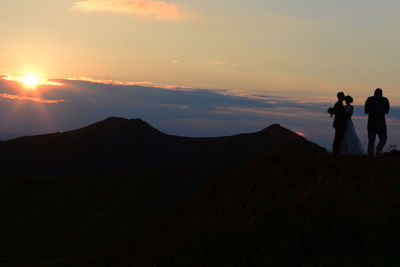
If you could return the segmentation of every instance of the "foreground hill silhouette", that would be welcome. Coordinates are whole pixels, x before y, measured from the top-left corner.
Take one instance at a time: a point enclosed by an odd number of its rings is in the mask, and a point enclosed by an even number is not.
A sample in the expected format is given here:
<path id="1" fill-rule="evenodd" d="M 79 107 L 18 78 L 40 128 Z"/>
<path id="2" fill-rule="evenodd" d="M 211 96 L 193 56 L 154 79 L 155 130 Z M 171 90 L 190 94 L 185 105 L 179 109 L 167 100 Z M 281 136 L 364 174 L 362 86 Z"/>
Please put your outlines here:
<path id="1" fill-rule="evenodd" d="M 187 138 L 165 135 L 142 121 L 112 118 L 78 130 L 64 133 L 15 139 L 2 144 L 3 154 L 6 149 L 19 164 L 3 166 L 6 171 L 11 166 L 22 168 L 31 160 L 34 175 L 16 171 L 0 178 L 0 208 L 2 212 L 0 248 L 0 266 L 400 266 L 400 216 L 398 211 L 400 203 L 400 158 L 397 150 L 382 158 L 369 158 L 365 156 L 334 156 L 292 132 L 277 125 L 273 125 L 257 133 L 217 138 Z M 167 167 L 154 161 L 147 165 L 136 164 L 137 154 L 132 149 L 157 147 L 164 140 L 171 140 L 172 145 L 163 144 L 165 151 L 154 157 L 160 160 L 170 155 L 174 156 Z M 109 159 L 125 156 L 124 151 L 134 154 L 123 164 L 117 161 L 110 166 Z M 74 169 L 77 162 L 71 155 L 91 164 L 89 168 Z M 61 174 L 52 169 L 54 176 L 48 170 L 51 160 L 58 164 Z M 20 153 L 28 153 L 24 162 L 19 157 Z M 190 153 L 205 155 L 211 158 L 203 159 Z M 68 174 L 69 168 L 81 174 L 77 175 Z M 39 175 L 41 168 L 46 168 L 45 175 Z M 145 160 L 155 160 L 150 153 Z M 135 168 L 153 164 L 157 167 Z M 60 159 L 65 159 L 68 164 L 63 165 Z M 218 159 L 222 155 L 228 155 L 226 159 Z M 42 157 L 37 160 L 38 150 Z M 60 154 L 65 150 L 68 157 Z"/>
<path id="2" fill-rule="evenodd" d="M 173 136 L 162 133 L 140 119 L 126 119 L 113 117 L 81 129 L 67 132 L 19 138 L 0 143 L 0 160 L 2 173 L 49 174 L 64 174 L 97 173 L 127 168 L 150 168 L 193 163 L 201 163 L 222 162 L 245 157 L 265 151 L 274 149 L 300 151 L 304 153 L 315 153 L 324 152 L 325 150 L 290 131 L 276 124 L 270 126 L 259 132 L 225 137 L 207 138 L 193 138 Z"/>
<path id="3" fill-rule="evenodd" d="M 400 158 L 396 157 L 371 159 L 365 156 L 352 156 L 310 155 L 302 156 L 277 153 L 267 153 L 262 156 L 248 161 L 230 170 L 184 203 L 179 208 L 142 229 L 143 234 L 127 238 L 125 244 L 111 252 L 95 263 L 104 266 L 300 266 L 400 266 L 400 212 Z"/>
<path id="4" fill-rule="evenodd" d="M 81 263 L 86 266 L 88 260 L 114 248 L 128 236 L 138 233 L 143 225 L 148 225 L 167 212 L 178 207 L 184 200 L 203 189 L 207 184 L 250 157 L 262 153 L 278 150 L 285 151 L 289 154 L 326 154 L 325 150 L 290 131 L 278 125 L 273 125 L 259 132 L 226 137 L 210 138 L 190 138 L 173 136 L 162 133 L 141 120 L 131 120 L 119 118 L 110 118 L 84 128 L 68 132 L 19 138 L 0 143 L 2 178 L 0 182 L 0 210 L 2 210 L 0 249 L 0 266 L 52 266 Z"/>

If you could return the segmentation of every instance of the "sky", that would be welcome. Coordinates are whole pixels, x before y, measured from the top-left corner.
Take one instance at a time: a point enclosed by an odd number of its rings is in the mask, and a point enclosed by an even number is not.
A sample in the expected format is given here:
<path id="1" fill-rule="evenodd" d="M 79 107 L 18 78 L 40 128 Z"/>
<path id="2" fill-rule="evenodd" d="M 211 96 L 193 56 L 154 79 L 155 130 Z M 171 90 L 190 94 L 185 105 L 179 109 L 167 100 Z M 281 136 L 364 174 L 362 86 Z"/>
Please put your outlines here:
<path id="1" fill-rule="evenodd" d="M 361 112 L 364 101 L 379 86 L 391 102 L 394 112 L 388 117 L 393 133 L 397 133 L 399 117 L 395 108 L 400 105 L 400 94 L 397 86 L 400 81 L 397 71 L 400 66 L 400 2 L 391 0 L 381 1 L 268 0 L 204 1 L 98 0 L 1 0 L 0 5 L 0 75 L 0 103 L 2 127 L 0 131 L 0 140 L 18 136 L 80 127 L 109 116 L 142 117 L 171 134 L 198 136 L 224 135 L 263 129 L 269 122 L 277 122 L 296 131 L 308 132 L 309 138 L 328 148 L 332 132 L 331 121 L 324 112 L 335 100 L 338 90 L 353 96 L 360 112 L 353 118 L 363 140 L 366 119 Z M 27 93 L 6 77 L 22 77 L 28 74 L 33 74 L 49 81 L 59 81 L 61 85 L 42 84 L 35 93 Z M 142 90 L 159 94 L 159 98 L 147 98 L 137 92 Z M 108 104 L 94 105 L 99 99 L 108 100 Z M 161 116 L 169 107 L 170 117 Z M 207 101 L 202 101 L 201 94 L 207 95 Z M 41 101 L 46 97 L 53 101 Z M 137 97 L 127 101 L 126 97 Z M 153 105 L 163 105 L 157 109 Z"/>

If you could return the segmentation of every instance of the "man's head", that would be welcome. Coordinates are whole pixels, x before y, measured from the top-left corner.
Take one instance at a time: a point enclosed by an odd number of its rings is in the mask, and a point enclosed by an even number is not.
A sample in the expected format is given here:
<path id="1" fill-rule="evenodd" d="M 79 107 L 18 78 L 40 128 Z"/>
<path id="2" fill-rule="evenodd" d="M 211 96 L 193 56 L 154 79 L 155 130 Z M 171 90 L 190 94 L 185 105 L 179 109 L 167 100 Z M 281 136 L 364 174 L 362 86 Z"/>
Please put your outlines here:
<path id="1" fill-rule="evenodd" d="M 379 97 L 383 96 L 383 94 L 382 89 L 378 88 L 377 88 L 374 93 L 374 96 L 381 96 Z"/>
<path id="2" fill-rule="evenodd" d="M 338 92 L 337 95 L 337 97 L 339 101 L 343 101 L 345 97 L 345 94 L 342 92 Z"/>

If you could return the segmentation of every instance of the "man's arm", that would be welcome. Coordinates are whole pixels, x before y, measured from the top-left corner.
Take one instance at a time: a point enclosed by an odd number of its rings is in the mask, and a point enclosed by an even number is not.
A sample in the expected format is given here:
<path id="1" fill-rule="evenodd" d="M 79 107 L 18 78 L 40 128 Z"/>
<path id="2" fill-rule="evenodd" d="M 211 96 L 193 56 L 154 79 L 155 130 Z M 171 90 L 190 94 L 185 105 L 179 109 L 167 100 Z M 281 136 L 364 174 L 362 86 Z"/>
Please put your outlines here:
<path id="1" fill-rule="evenodd" d="M 390 110 L 390 105 L 388 100 L 386 97 L 386 106 L 385 113 L 388 114 Z"/>
<path id="2" fill-rule="evenodd" d="M 364 113 L 367 114 L 369 114 L 370 108 L 369 107 L 370 103 L 369 102 L 369 98 L 368 98 L 365 103 L 364 109 Z"/>
<path id="3" fill-rule="evenodd" d="M 339 102 L 337 102 L 334 107 L 334 111 L 335 117 L 336 119 L 340 119 L 345 118 L 346 112 L 343 106 L 344 105 L 340 105 Z"/>

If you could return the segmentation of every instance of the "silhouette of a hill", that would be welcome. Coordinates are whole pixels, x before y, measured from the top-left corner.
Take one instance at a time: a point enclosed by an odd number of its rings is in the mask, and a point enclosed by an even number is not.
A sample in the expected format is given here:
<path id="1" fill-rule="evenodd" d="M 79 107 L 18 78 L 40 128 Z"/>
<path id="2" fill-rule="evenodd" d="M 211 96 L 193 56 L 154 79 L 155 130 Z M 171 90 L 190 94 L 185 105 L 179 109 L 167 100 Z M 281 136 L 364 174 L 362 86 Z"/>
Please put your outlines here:
<path id="1" fill-rule="evenodd" d="M 276 124 L 255 133 L 213 138 L 189 138 L 166 135 L 140 120 L 111 118 L 81 129 L 64 133 L 18 138 L 1 144 L 2 151 L 3 170 L 9 171 L 8 177 L 3 173 L 0 183 L 1 236 L 0 243 L 0 266 L 259 266 L 399 266 L 400 217 L 399 213 L 400 177 L 399 151 L 393 151 L 381 158 L 330 155 L 323 149 L 292 132 Z M 46 175 L 31 176 L 32 173 L 40 173 L 44 167 Z M 65 175 L 69 173 L 90 173 L 78 175 Z M 11 172 L 11 167 L 24 169 Z"/>
<path id="2" fill-rule="evenodd" d="M 268 153 L 258 158 L 250 160 L 230 170 L 193 196 L 174 211 L 158 219 L 156 223 L 142 228 L 144 234 L 132 236 L 122 245 L 99 260 L 103 266 L 217 266 L 400 266 L 400 231 L 398 226 L 400 222 L 399 204 L 400 172 L 399 158 L 370 158 L 363 156 L 309 155 L 301 156 L 278 153 Z"/>
<path id="3" fill-rule="evenodd" d="M 140 119 L 131 120 L 119 118 L 110 118 L 83 128 L 68 132 L 18 138 L 0 144 L 0 153 L 2 177 L 0 181 L 0 208 L 2 212 L 0 227 L 3 231 L 0 243 L 0 265 L 5 267 L 8 262 L 11 266 L 50 266 L 64 263 L 79 262 L 86 266 L 86 260 L 112 248 L 127 236 L 140 232 L 140 226 L 149 224 L 163 214 L 180 205 L 183 201 L 215 179 L 250 156 L 277 150 L 290 154 L 324 154 L 325 150 L 290 131 L 276 124 L 255 133 L 213 138 L 190 138 L 167 135 L 155 129 Z"/>
<path id="4" fill-rule="evenodd" d="M 164 134 L 140 119 L 126 119 L 113 117 L 78 130 L 60 133 L 17 138 L 0 144 L 0 158 L 2 173 L 53 174 L 97 173 L 127 168 L 150 168 L 183 164 L 200 163 L 222 162 L 257 154 L 266 150 L 275 150 L 300 151 L 304 153 L 315 153 L 324 152 L 325 150 L 290 131 L 276 124 L 270 126 L 259 132 L 225 137 L 207 138 L 195 138 L 181 137 Z"/>

